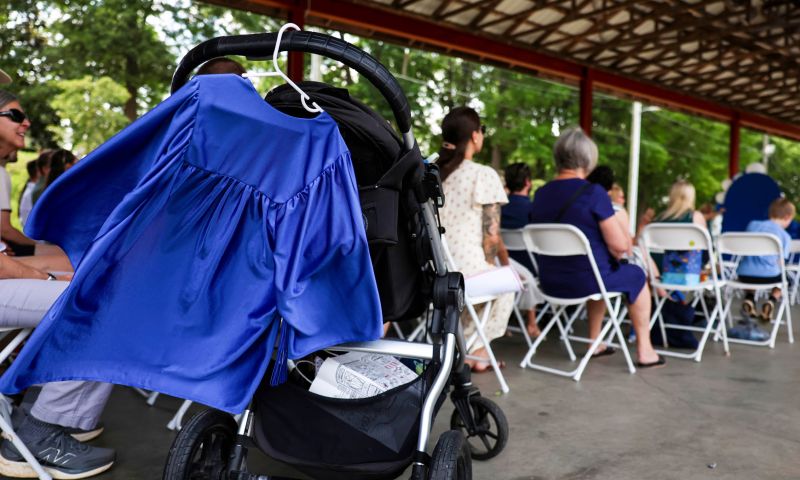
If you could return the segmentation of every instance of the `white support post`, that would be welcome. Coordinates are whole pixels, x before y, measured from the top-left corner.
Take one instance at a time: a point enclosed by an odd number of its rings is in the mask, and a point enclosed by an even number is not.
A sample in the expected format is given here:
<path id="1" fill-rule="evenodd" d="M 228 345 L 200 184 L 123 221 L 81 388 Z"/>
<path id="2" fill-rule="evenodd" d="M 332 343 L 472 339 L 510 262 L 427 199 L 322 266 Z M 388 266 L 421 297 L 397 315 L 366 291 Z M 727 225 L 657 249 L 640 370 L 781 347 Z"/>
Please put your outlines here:
<path id="1" fill-rule="evenodd" d="M 630 223 L 631 235 L 636 234 L 638 216 L 637 211 L 640 152 L 641 123 L 642 105 L 639 101 L 634 101 L 632 111 L 631 142 L 629 164 L 628 187 L 628 194 L 627 194 Z"/>
<path id="2" fill-rule="evenodd" d="M 311 66 L 310 79 L 311 81 L 322 82 L 321 65 L 321 57 L 315 54 L 311 54 Z"/>

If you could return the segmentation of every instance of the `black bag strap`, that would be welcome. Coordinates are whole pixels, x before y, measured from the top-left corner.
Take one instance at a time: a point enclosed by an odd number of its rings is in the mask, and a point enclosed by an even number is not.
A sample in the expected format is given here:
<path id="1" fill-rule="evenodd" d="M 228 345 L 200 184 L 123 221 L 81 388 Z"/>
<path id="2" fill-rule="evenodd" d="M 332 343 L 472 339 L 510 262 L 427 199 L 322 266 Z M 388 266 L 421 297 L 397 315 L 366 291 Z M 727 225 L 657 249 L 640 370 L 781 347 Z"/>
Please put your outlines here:
<path id="1" fill-rule="evenodd" d="M 564 205 L 558 213 L 555 219 L 554 223 L 559 223 L 562 217 L 572 205 L 591 184 L 592 183 L 586 183 L 577 190 L 574 193 Z"/>

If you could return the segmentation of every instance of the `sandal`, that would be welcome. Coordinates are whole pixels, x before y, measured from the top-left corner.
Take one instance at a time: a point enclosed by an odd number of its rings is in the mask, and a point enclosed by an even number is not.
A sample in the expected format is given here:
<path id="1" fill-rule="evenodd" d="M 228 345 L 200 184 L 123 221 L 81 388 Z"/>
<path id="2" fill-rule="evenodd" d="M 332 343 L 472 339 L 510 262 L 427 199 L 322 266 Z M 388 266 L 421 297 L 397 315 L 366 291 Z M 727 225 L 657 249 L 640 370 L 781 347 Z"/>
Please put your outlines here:
<path id="1" fill-rule="evenodd" d="M 773 313 L 775 309 L 775 305 L 774 301 L 771 297 L 762 305 L 761 309 L 761 313 L 758 319 L 764 323 L 768 323 L 771 322 Z"/>
<path id="2" fill-rule="evenodd" d="M 757 317 L 758 315 L 754 301 L 750 299 L 745 299 L 742 304 L 742 310 L 745 315 L 751 318 Z"/>
<path id="3" fill-rule="evenodd" d="M 526 329 L 528 336 L 532 339 L 538 338 L 541 333 L 541 331 L 538 326 L 535 322 L 528 322 L 526 325 Z"/>
<path id="4" fill-rule="evenodd" d="M 614 354 L 616 351 L 616 349 L 612 347 L 606 347 L 603 351 L 597 352 L 595 352 L 592 356 L 592 358 L 595 358 L 607 356 Z"/>
<path id="5" fill-rule="evenodd" d="M 487 361 L 480 361 L 476 363 L 471 367 L 472 373 L 479 373 L 477 374 L 489 372 L 494 370 L 492 364 Z M 498 360 L 497 362 L 499 369 L 503 369 L 506 367 L 506 363 L 502 360 Z M 481 367 L 478 366 L 481 365 Z"/>
<path id="6" fill-rule="evenodd" d="M 663 367 L 667 363 L 663 356 L 659 355 L 657 361 L 646 363 L 639 362 L 635 362 L 635 366 L 640 369 L 651 369 Z"/>

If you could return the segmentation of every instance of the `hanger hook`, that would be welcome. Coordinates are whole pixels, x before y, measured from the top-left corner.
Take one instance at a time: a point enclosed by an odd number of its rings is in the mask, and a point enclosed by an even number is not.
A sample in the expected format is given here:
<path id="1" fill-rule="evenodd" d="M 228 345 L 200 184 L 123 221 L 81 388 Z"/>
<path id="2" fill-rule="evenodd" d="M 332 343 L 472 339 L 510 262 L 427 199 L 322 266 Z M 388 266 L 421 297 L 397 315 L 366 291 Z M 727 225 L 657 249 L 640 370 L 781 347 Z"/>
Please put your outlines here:
<path id="1" fill-rule="evenodd" d="M 313 107 L 309 107 L 305 100 L 310 100 L 310 98 L 300 87 L 285 74 L 281 70 L 278 63 L 278 56 L 280 52 L 281 43 L 284 32 L 288 29 L 292 29 L 298 31 L 302 30 L 295 23 L 287 23 L 280 28 L 273 53 L 273 65 L 275 70 L 284 80 L 287 83 L 300 94 L 302 106 L 308 111 L 312 113 L 319 113 L 323 111 L 316 102 L 311 102 Z"/>

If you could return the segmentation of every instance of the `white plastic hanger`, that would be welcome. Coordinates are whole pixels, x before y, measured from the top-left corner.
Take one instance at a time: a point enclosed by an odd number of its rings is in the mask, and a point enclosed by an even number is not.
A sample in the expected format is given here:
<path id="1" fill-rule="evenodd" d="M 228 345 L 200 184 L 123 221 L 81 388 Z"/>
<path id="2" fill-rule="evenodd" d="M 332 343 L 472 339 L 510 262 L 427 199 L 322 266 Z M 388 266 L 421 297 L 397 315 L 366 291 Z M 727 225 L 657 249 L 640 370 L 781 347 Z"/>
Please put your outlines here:
<path id="1" fill-rule="evenodd" d="M 306 101 L 311 99 L 307 94 L 280 69 L 278 62 L 278 58 L 282 37 L 285 31 L 290 28 L 299 31 L 301 30 L 295 23 L 287 23 L 279 30 L 273 54 L 273 63 L 274 71 L 270 72 L 264 72 L 244 73 L 242 76 L 246 78 L 251 78 L 271 76 L 279 76 L 295 90 L 300 94 L 301 102 L 304 108 L 311 113 L 318 113 L 324 110 L 315 102 L 311 102 L 312 107 L 308 105 Z"/>

